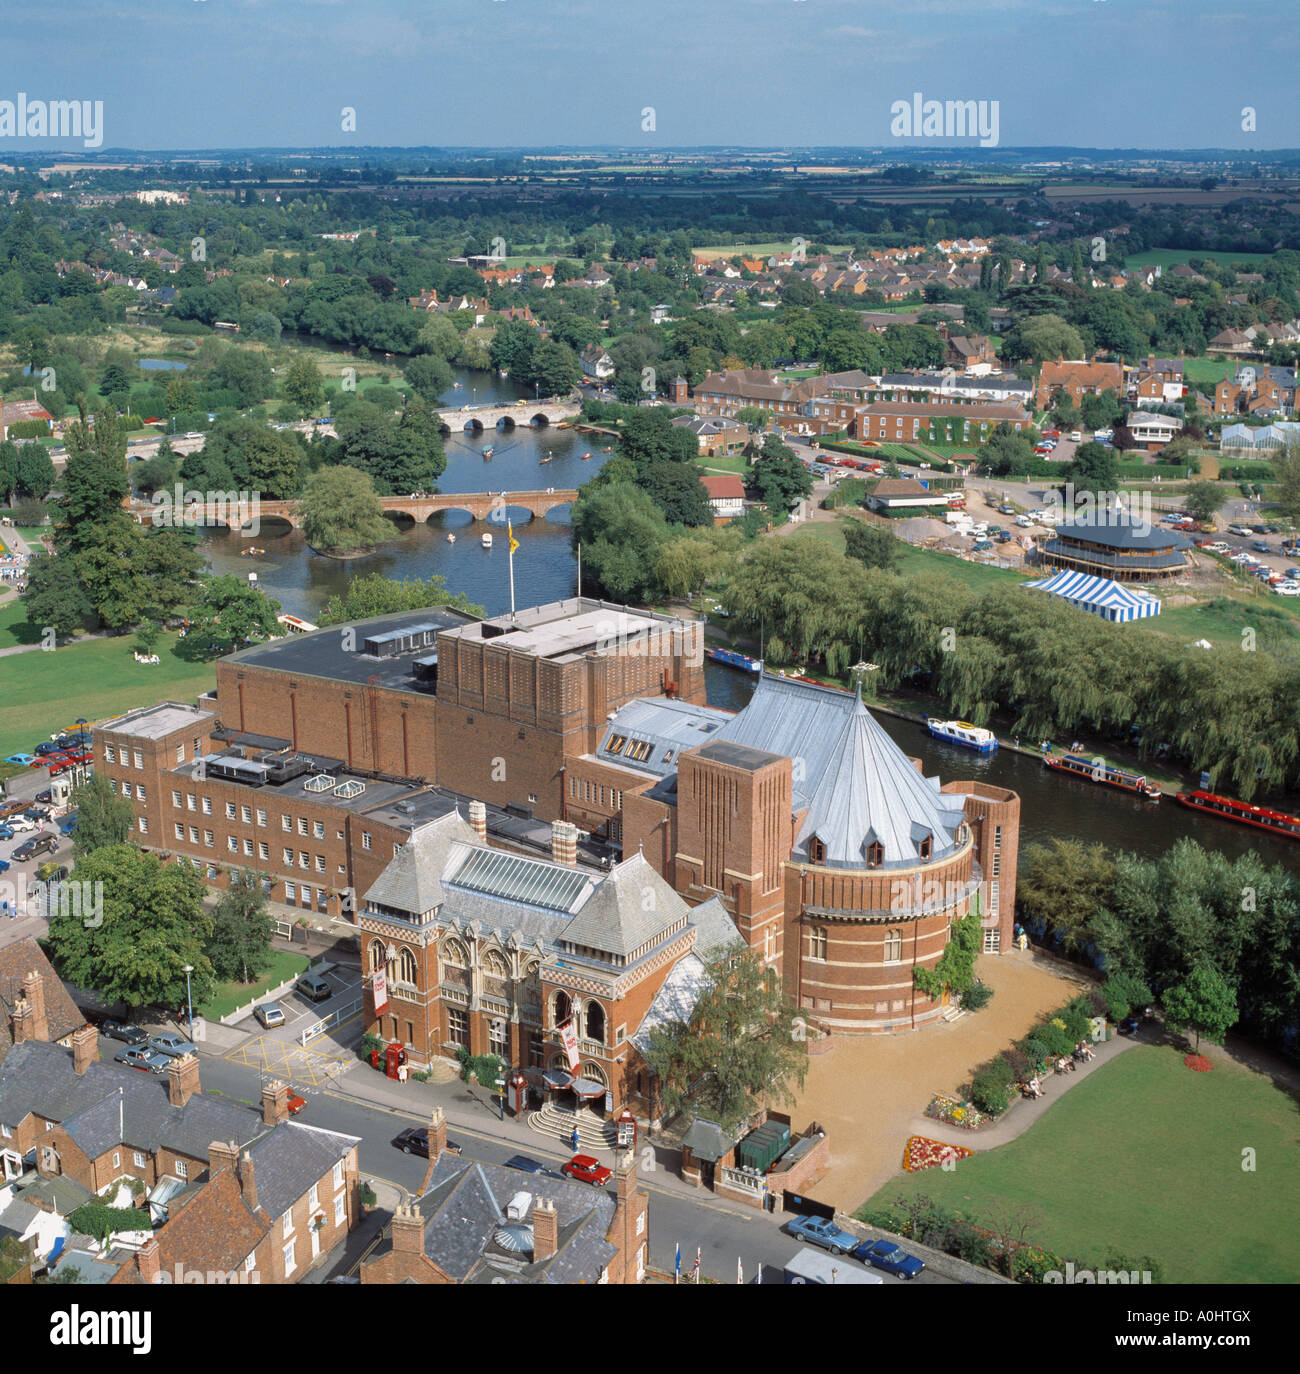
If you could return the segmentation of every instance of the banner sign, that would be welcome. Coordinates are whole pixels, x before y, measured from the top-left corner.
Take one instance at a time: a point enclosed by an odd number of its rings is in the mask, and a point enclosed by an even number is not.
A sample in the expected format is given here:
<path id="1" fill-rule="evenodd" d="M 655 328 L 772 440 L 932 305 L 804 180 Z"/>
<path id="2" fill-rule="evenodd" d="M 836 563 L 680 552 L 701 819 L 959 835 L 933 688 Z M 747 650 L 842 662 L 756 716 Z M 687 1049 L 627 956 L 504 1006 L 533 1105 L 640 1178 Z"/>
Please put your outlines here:
<path id="1" fill-rule="evenodd" d="M 580 1064 L 575 1023 L 572 1016 L 558 1026 L 559 1033 L 568 1058 L 570 1071 L 576 1075 Z"/>
<path id="2" fill-rule="evenodd" d="M 386 974 L 386 970 L 380 969 L 373 974 L 372 985 L 375 1013 L 380 1014 L 388 1005 L 388 996 Z"/>

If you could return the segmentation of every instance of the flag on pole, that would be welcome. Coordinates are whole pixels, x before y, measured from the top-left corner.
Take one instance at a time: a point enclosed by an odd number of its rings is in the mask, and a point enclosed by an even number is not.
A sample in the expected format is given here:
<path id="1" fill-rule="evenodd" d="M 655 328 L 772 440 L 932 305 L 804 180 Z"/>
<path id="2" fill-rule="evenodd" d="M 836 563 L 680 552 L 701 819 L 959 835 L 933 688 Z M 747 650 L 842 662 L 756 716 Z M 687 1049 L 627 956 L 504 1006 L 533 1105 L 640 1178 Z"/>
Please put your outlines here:
<path id="1" fill-rule="evenodd" d="M 680 1244 L 676 1243 L 675 1248 L 674 1283 L 679 1282 L 680 1278 L 681 1259 Z"/>
<path id="2" fill-rule="evenodd" d="M 509 550 L 512 555 L 520 546 L 517 540 L 513 536 L 512 525 L 509 519 L 507 523 L 508 531 Z"/>
<path id="3" fill-rule="evenodd" d="M 737 1268 L 737 1284 L 743 1286 L 744 1282 L 743 1269 L 743 1260 L 738 1255 Z"/>
<path id="4" fill-rule="evenodd" d="M 756 1282 L 758 1286 L 761 1286 L 763 1281 L 763 1268 L 761 1260 L 758 1264 L 758 1268 Z"/>
<path id="5" fill-rule="evenodd" d="M 702 1256 L 702 1248 L 697 1246 L 697 1253 L 692 1272 L 694 1282 L 698 1285 L 700 1272 Z"/>
<path id="6" fill-rule="evenodd" d="M 515 592 L 513 570 L 513 556 L 519 545 L 513 536 L 512 525 L 508 518 L 507 522 L 508 536 L 508 558 L 510 601 L 510 610 L 512 621 L 515 615 Z"/>

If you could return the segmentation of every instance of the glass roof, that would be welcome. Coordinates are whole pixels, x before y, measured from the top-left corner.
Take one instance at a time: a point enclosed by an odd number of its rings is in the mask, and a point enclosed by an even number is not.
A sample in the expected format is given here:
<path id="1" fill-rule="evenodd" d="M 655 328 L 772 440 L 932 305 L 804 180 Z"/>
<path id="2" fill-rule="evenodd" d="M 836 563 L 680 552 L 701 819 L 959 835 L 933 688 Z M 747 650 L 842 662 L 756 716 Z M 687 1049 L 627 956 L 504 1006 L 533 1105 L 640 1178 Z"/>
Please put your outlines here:
<path id="1" fill-rule="evenodd" d="M 487 849 L 471 849 L 454 871 L 447 875 L 444 881 L 469 890 L 571 914 L 578 910 L 594 882 L 589 875 L 526 857 Z"/>

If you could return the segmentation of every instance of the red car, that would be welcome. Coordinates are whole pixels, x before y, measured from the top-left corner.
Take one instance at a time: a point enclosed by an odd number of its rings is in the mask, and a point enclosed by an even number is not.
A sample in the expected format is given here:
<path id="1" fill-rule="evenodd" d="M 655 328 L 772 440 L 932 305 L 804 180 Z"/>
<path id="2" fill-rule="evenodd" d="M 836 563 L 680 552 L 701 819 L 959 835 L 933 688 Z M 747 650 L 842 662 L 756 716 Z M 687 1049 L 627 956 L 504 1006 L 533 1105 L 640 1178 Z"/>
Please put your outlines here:
<path id="1" fill-rule="evenodd" d="M 1042 431 L 1042 436 L 1045 438 L 1060 438 L 1060 429 L 1050 428 Z"/>
<path id="2" fill-rule="evenodd" d="M 598 1187 L 604 1187 L 612 1177 L 611 1170 L 601 1164 L 593 1157 L 580 1154 L 575 1156 L 561 1168 L 561 1173 L 575 1180 L 589 1183 Z"/>
<path id="3" fill-rule="evenodd" d="M 287 1104 L 290 1114 L 295 1116 L 305 1108 L 307 1103 L 303 1097 L 296 1093 L 292 1086 L 289 1086 Z"/>

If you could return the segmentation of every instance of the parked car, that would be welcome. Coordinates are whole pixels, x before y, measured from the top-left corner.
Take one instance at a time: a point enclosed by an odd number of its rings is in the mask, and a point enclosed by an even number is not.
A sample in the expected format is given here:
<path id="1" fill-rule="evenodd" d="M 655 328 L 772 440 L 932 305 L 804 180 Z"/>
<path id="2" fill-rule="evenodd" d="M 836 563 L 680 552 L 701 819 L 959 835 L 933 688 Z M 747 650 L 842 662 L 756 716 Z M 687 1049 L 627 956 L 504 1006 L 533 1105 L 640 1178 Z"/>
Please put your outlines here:
<path id="1" fill-rule="evenodd" d="M 1002 504 L 997 507 L 999 513 L 1005 515 L 1014 515 L 1015 511 L 1014 507 L 1008 504 Z"/>
<path id="2" fill-rule="evenodd" d="M 307 1101 L 289 1085 L 288 1090 L 287 1107 L 290 1114 L 295 1116 L 307 1107 Z"/>
<path id="3" fill-rule="evenodd" d="M 1271 552 L 1270 546 L 1266 541 L 1260 540 L 1256 540 L 1251 543 L 1251 549 L 1260 552 L 1267 553 Z"/>
<path id="4" fill-rule="evenodd" d="M 144 1044 L 148 1039 L 148 1033 L 141 1027 L 133 1023 L 126 1023 L 106 1017 L 100 1024 L 99 1028 L 102 1034 L 129 1044 Z"/>
<path id="5" fill-rule="evenodd" d="M 992 541 L 986 538 L 982 538 L 977 540 L 973 546 L 973 551 L 978 552 L 986 551 L 992 549 L 994 546 Z"/>
<path id="6" fill-rule="evenodd" d="M 1239 523 L 1229 524 L 1228 532 L 1241 537 L 1249 536 L 1253 532 L 1252 527 Z"/>
<path id="7" fill-rule="evenodd" d="M 1069 436 L 1071 442 L 1079 443 L 1082 439 L 1082 432 L 1079 430 L 1072 430 Z"/>
<path id="8" fill-rule="evenodd" d="M 41 835 L 32 837 L 16 847 L 11 856 L 14 861 L 23 862 L 43 854 L 52 853 L 57 847 L 57 843 L 53 836 Z"/>
<path id="9" fill-rule="evenodd" d="M 0 874 L 8 871 L 11 866 L 11 864 L 9 860 L 0 859 Z"/>
<path id="10" fill-rule="evenodd" d="M 881 1240 L 876 1242 L 864 1241 L 852 1251 L 856 1258 L 869 1266 L 908 1280 L 915 1278 L 924 1268 L 924 1262 L 902 1250 L 896 1243 Z"/>
<path id="11" fill-rule="evenodd" d="M 281 1007 L 274 1001 L 256 1006 L 254 1015 L 264 1028 L 274 1028 L 285 1024 L 285 1015 Z"/>
<path id="12" fill-rule="evenodd" d="M 159 1074 L 166 1073 L 171 1062 L 170 1057 L 151 1049 L 146 1044 L 130 1045 L 114 1055 L 114 1061 L 140 1070 Z"/>
<path id="13" fill-rule="evenodd" d="M 793 1219 L 784 1229 L 792 1236 L 827 1250 L 834 1254 L 853 1254 L 861 1243 L 859 1237 L 842 1229 L 832 1221 L 821 1217 L 800 1216 Z"/>
<path id="14" fill-rule="evenodd" d="M 151 1036 L 146 1040 L 149 1047 L 159 1053 L 171 1057 L 179 1057 L 186 1054 L 197 1053 L 197 1046 L 191 1041 L 173 1032 L 167 1032 Z"/>
<path id="15" fill-rule="evenodd" d="M 1300 580 L 1300 568 L 1296 567 L 1289 567 L 1284 570 L 1284 576 L 1288 579 Z"/>
<path id="16" fill-rule="evenodd" d="M 417 1154 L 428 1159 L 429 1150 L 427 1128 L 407 1128 L 400 1132 L 394 1139 L 392 1144 L 407 1154 Z"/>
<path id="17" fill-rule="evenodd" d="M 1059 438 L 1060 434 L 1060 430 L 1056 428 L 1048 428 L 1041 431 L 1043 437 L 1048 438 Z"/>
<path id="18" fill-rule="evenodd" d="M 76 812 L 62 818 L 58 822 L 58 830 L 66 837 L 71 836 L 75 831 L 77 827 L 78 817 Z"/>
<path id="19" fill-rule="evenodd" d="M 1011 541 L 1012 536 L 1008 531 L 1002 530 L 996 536 L 996 540 L 1000 545 Z"/>
<path id="20" fill-rule="evenodd" d="M 0 840 L 9 840 L 16 837 L 16 833 L 12 827 L 6 823 L 0 823 Z"/>
<path id="21" fill-rule="evenodd" d="M 69 747 L 70 741 L 61 739 L 53 741 L 48 741 L 37 744 L 34 748 L 34 753 L 38 756 L 43 756 L 60 753 Z"/>
<path id="22" fill-rule="evenodd" d="M 549 1175 L 550 1171 L 547 1166 L 530 1157 L 516 1154 L 505 1162 L 506 1166 L 536 1175 Z"/>
<path id="23" fill-rule="evenodd" d="M 312 1002 L 320 1002 L 326 1000 L 333 995 L 333 989 L 326 979 L 320 976 L 308 974 L 300 978 L 295 986 L 298 993 Z"/>
<path id="24" fill-rule="evenodd" d="M 1300 581 L 1286 580 L 1273 584 L 1272 591 L 1277 594 L 1290 597 L 1300 595 Z"/>
<path id="25" fill-rule="evenodd" d="M 605 1186 L 613 1176 L 611 1170 L 597 1161 L 594 1157 L 582 1154 L 576 1154 L 561 1168 L 560 1173 L 578 1181 L 585 1182 L 598 1187 Z"/>
<path id="26" fill-rule="evenodd" d="M 25 767 L 30 766 L 34 759 L 34 755 L 19 752 L 8 756 L 2 761 L 9 763 Z"/>

